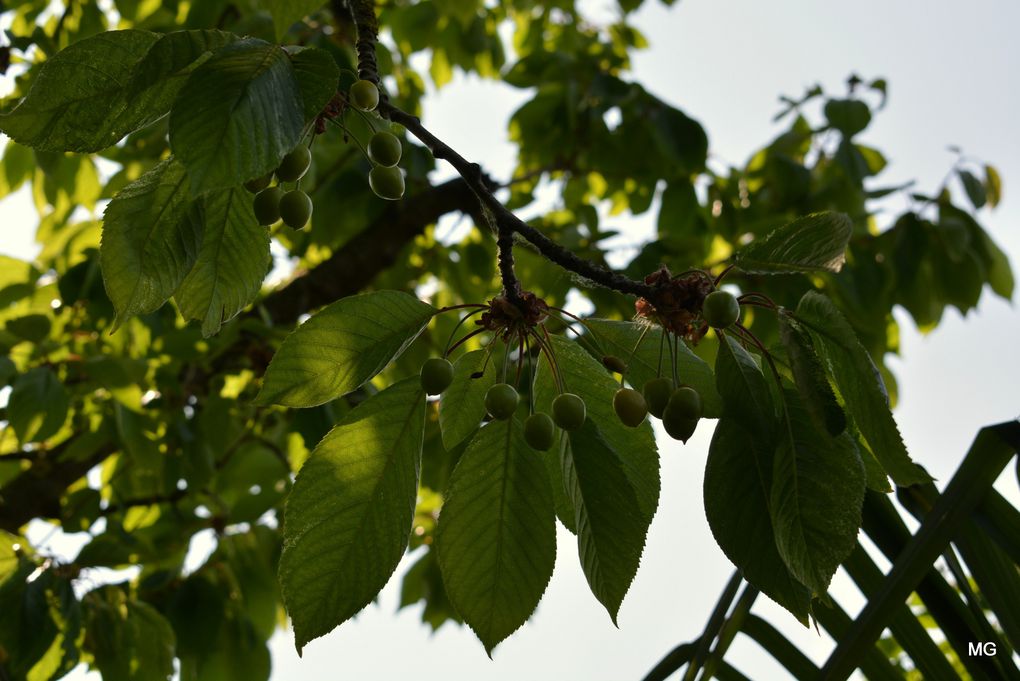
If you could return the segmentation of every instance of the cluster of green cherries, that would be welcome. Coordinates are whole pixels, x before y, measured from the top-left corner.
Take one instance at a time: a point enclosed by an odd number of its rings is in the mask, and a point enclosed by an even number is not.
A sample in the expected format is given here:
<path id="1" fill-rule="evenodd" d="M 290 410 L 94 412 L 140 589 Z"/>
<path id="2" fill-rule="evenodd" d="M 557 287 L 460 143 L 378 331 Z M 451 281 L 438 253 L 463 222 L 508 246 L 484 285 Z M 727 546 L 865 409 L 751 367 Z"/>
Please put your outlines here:
<path id="1" fill-rule="evenodd" d="M 638 427 L 649 414 L 661 420 L 665 431 L 672 438 L 686 443 L 695 431 L 703 412 L 701 396 L 693 387 L 677 382 L 670 378 L 661 376 L 645 381 L 641 391 L 623 387 L 615 393 L 613 403 L 615 411 L 621 422 L 630 427 Z M 725 291 L 717 290 L 706 296 L 703 302 L 701 316 L 710 327 L 717 329 L 725 329 L 738 321 L 740 313 L 739 303 L 733 295 Z M 603 363 L 611 370 L 621 374 L 626 370 L 625 364 L 618 358 L 610 356 L 603 359 Z"/>
<path id="2" fill-rule="evenodd" d="M 701 395 L 693 388 L 665 377 L 656 377 L 645 382 L 641 391 L 622 386 L 613 396 L 613 406 L 619 420 L 628 427 L 637 428 L 649 414 L 661 420 L 665 431 L 672 438 L 686 443 L 693 434 L 703 413 Z M 524 422 L 524 437 L 529 446 L 541 452 L 550 449 L 555 441 L 555 427 L 570 431 L 580 429 L 586 420 L 586 405 L 581 396 L 564 391 L 554 399 L 551 406 L 552 415 L 541 412 L 532 413 Z M 709 294 L 703 302 L 702 317 L 710 327 L 723 330 L 737 322 L 740 314 L 739 301 L 727 291 L 718 290 Z M 498 383 L 489 388 L 484 399 L 485 408 L 492 418 L 502 420 L 510 419 L 516 412 L 520 399 L 518 391 L 509 383 Z M 429 395 L 439 395 L 451 385 L 454 379 L 454 367 L 450 361 L 441 357 L 432 357 L 423 364 L 420 374 L 422 388 Z M 602 362 L 609 370 L 622 375 L 626 372 L 626 363 L 616 356 L 605 356 Z"/>
<path id="3" fill-rule="evenodd" d="M 402 157 L 402 145 L 397 137 L 386 131 L 376 131 L 370 139 L 367 146 L 367 155 L 373 166 L 369 174 L 369 183 L 372 190 L 378 197 L 388 200 L 398 200 L 404 196 L 405 187 L 403 175 L 397 165 Z M 376 110 L 380 101 L 379 90 L 376 84 L 367 80 L 358 80 L 351 87 L 348 94 L 348 100 L 351 106 L 363 113 L 370 113 Z"/>
<path id="4" fill-rule="evenodd" d="M 308 147 L 302 144 L 284 156 L 276 170 L 262 177 L 253 179 L 245 183 L 245 187 L 254 194 L 253 207 L 256 218 L 261 225 L 271 225 L 281 220 L 287 225 L 295 229 L 301 229 L 307 224 L 311 216 L 313 206 L 311 198 L 303 191 L 297 188 L 287 191 L 281 186 L 285 183 L 296 183 L 307 173 L 311 162 L 311 153 Z M 274 176 L 277 181 L 276 185 L 271 186 Z"/>
<path id="5" fill-rule="evenodd" d="M 298 183 L 307 173 L 311 164 L 311 152 L 308 146 L 301 144 L 285 156 L 274 171 L 262 177 L 252 179 L 245 183 L 245 187 L 254 194 L 253 207 L 256 218 L 261 225 L 271 225 L 281 220 L 291 228 L 300 229 L 306 226 L 312 215 L 313 203 L 310 197 L 297 186 L 287 192 L 282 185 L 286 183 Z M 402 156 L 402 146 L 400 140 L 389 131 L 375 131 L 363 149 L 373 166 L 369 176 L 369 183 L 373 192 L 382 199 L 398 200 L 404 196 L 405 187 L 403 175 L 397 166 Z M 359 80 L 350 87 L 347 100 L 350 106 L 363 114 L 371 113 L 378 107 L 380 99 L 378 87 L 369 80 Z M 277 183 L 273 185 L 274 177 Z"/>
<path id="6" fill-rule="evenodd" d="M 524 422 L 524 440 L 534 449 L 545 452 L 555 443 L 555 426 L 567 431 L 580 429 L 586 420 L 586 404 L 579 395 L 564 392 L 554 398 L 551 407 L 552 415 L 541 412 L 532 413 Z M 497 383 L 489 388 L 484 399 L 485 410 L 494 420 L 509 420 L 516 412 L 520 399 L 518 391 L 509 383 Z M 427 395 L 439 395 L 449 387 L 454 377 L 454 367 L 446 358 L 435 357 L 429 359 L 423 364 L 420 375 L 421 384 Z"/>

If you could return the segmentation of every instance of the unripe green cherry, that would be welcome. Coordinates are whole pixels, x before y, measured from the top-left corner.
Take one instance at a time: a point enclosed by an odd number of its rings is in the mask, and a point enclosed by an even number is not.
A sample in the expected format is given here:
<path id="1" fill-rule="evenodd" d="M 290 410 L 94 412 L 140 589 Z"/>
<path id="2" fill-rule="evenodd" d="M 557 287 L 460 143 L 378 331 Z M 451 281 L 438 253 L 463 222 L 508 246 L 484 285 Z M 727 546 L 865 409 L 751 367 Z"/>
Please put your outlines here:
<path id="1" fill-rule="evenodd" d="M 733 295 L 725 291 L 718 290 L 711 293 L 704 299 L 702 309 L 702 316 L 706 323 L 713 328 L 724 329 L 730 326 L 738 320 L 740 315 L 739 303 Z"/>
<path id="2" fill-rule="evenodd" d="M 677 440 L 682 440 L 685 444 L 693 434 L 700 419 L 687 417 L 671 402 L 666 408 L 663 414 L 662 421 L 664 428 L 669 436 Z"/>
<path id="3" fill-rule="evenodd" d="M 687 418 L 694 419 L 699 419 L 702 415 L 702 403 L 699 392 L 688 386 L 681 386 L 671 394 L 667 408 Z"/>
<path id="4" fill-rule="evenodd" d="M 528 417 L 524 424 L 524 434 L 525 440 L 531 448 L 541 451 L 546 451 L 552 447 L 555 439 L 555 426 L 551 417 L 547 414 L 540 412 L 536 412 Z"/>
<path id="5" fill-rule="evenodd" d="M 602 358 L 603 365 L 612 372 L 620 374 L 624 374 L 627 369 L 627 364 L 619 357 L 612 355 L 607 355 Z"/>
<path id="6" fill-rule="evenodd" d="M 642 394 L 635 390 L 627 388 L 621 388 L 614 395 L 613 402 L 614 410 L 623 424 L 632 428 L 639 426 L 644 420 L 648 412 L 646 402 Z"/>
<path id="7" fill-rule="evenodd" d="M 260 191 L 255 197 L 253 201 L 253 207 L 255 215 L 260 225 L 272 225 L 280 219 L 280 204 L 281 200 L 284 195 L 284 191 L 279 186 L 274 186 Z"/>
<path id="8" fill-rule="evenodd" d="M 662 377 L 651 379 L 644 384 L 642 391 L 650 414 L 661 419 L 671 396 L 673 392 L 673 382 L 669 378 Z"/>
<path id="9" fill-rule="evenodd" d="M 292 190 L 283 195 L 279 203 L 279 213 L 285 224 L 295 229 L 300 229 L 306 225 L 311 216 L 313 207 L 311 198 L 301 190 Z"/>
<path id="10" fill-rule="evenodd" d="M 369 180 L 370 186 L 373 192 L 381 198 L 389 200 L 397 200 L 403 197 L 405 188 L 403 176 L 399 168 L 382 166 L 376 166 L 370 171 Z"/>
<path id="11" fill-rule="evenodd" d="M 453 381 L 454 375 L 454 368 L 451 362 L 444 358 L 435 357 L 427 359 L 420 371 L 421 386 L 428 395 L 438 395 L 445 391 Z"/>
<path id="12" fill-rule="evenodd" d="M 357 108 L 366 112 L 374 111 L 378 106 L 380 97 L 378 87 L 370 81 L 366 80 L 359 80 L 352 85 L 349 93 L 351 103 Z"/>
<path id="13" fill-rule="evenodd" d="M 505 383 L 499 383 L 490 387 L 486 394 L 484 402 L 487 411 L 493 418 L 503 420 L 511 418 L 515 412 L 519 401 L 519 395 L 513 386 Z"/>
<path id="14" fill-rule="evenodd" d="M 584 424 L 586 417 L 586 406 L 582 398 L 572 393 L 562 393 L 552 401 L 552 414 L 554 422 L 561 428 L 568 431 L 577 430 Z"/>
<path id="15" fill-rule="evenodd" d="M 370 140 L 367 148 L 369 157 L 372 162 L 380 166 L 389 167 L 395 166 L 400 160 L 402 153 L 402 146 L 400 140 L 390 132 L 380 131 L 374 134 Z"/>
<path id="16" fill-rule="evenodd" d="M 307 172 L 309 168 L 311 160 L 311 152 L 306 146 L 302 145 L 296 148 L 291 152 L 285 155 L 276 171 L 277 178 L 282 182 L 295 182 L 303 177 Z"/>
<path id="17" fill-rule="evenodd" d="M 251 179 L 244 183 L 245 188 L 252 193 L 256 194 L 267 188 L 270 184 L 274 175 L 272 172 L 260 177 Z"/>

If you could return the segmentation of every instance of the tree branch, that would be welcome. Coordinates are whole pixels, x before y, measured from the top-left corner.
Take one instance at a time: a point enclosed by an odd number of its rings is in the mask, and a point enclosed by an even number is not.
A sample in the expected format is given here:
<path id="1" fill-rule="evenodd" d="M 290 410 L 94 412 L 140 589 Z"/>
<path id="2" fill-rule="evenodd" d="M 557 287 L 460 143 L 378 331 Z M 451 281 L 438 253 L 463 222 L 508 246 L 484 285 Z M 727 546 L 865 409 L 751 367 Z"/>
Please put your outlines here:
<path id="1" fill-rule="evenodd" d="M 627 294 L 654 299 L 655 289 L 651 286 L 611 270 L 599 264 L 583 259 L 550 239 L 535 228 L 525 223 L 499 201 L 493 193 L 496 187 L 477 164 L 470 162 L 424 127 L 419 119 L 390 103 L 383 93 L 378 109 L 381 116 L 403 126 L 429 149 L 435 158 L 449 162 L 477 196 L 485 212 L 491 216 L 498 239 L 505 240 L 507 234 L 517 233 L 532 244 L 549 260 L 595 284 Z M 351 4 L 358 31 L 359 72 L 362 78 L 378 83 L 378 73 L 375 58 L 375 45 L 377 41 L 377 23 L 373 0 L 352 0 Z M 503 261 L 501 257 L 500 270 L 504 274 Z M 512 264 L 512 255 L 507 259 Z"/>
<path id="2" fill-rule="evenodd" d="M 464 179 L 457 178 L 431 188 L 400 202 L 389 202 L 385 211 L 371 224 L 348 241 L 328 259 L 311 270 L 265 298 L 258 304 L 273 322 L 279 324 L 292 323 L 306 312 L 362 290 L 380 273 L 392 265 L 406 245 L 445 214 L 453 212 L 471 213 L 474 207 L 474 196 Z"/>

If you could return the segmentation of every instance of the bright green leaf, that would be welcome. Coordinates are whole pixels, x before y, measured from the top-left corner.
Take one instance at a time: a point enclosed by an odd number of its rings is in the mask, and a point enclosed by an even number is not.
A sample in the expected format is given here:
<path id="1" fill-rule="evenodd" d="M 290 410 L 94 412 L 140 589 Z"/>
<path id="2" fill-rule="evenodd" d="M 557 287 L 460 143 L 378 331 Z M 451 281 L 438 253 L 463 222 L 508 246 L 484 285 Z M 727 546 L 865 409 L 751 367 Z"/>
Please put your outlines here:
<path id="1" fill-rule="evenodd" d="M 298 474 L 286 505 L 284 519 L 284 546 L 278 569 L 286 607 L 292 619 L 298 652 L 313 639 L 325 634 L 352 617 L 374 599 L 390 577 L 407 547 L 415 506 L 424 430 L 425 399 L 416 377 L 394 385 L 356 406 L 317 446 Z"/>
<path id="2" fill-rule="evenodd" d="M 125 187 L 108 205 L 105 212 L 100 258 L 106 290 L 117 311 L 116 327 L 132 316 L 153 311 L 161 306 L 177 289 L 195 262 L 202 238 L 201 223 L 188 214 L 191 204 L 184 167 L 172 157 L 158 164 L 139 179 Z"/>
<path id="3" fill-rule="evenodd" d="M 839 272 L 844 264 L 847 245 L 852 234 L 852 221 L 842 213 L 825 212 L 808 215 L 776 229 L 760 240 L 756 240 L 736 253 L 734 263 L 745 272 L 766 274 L 822 271 Z"/>
<path id="4" fill-rule="evenodd" d="M 378 373 L 395 358 L 418 336 L 435 312 L 435 308 L 405 293 L 394 291 L 377 291 L 344 298 L 322 309 L 290 334 L 276 354 L 268 367 L 258 401 L 263 404 L 278 404 L 291 407 L 313 407 L 332 400 L 356 389 Z"/>
<path id="5" fill-rule="evenodd" d="M 42 442 L 56 433 L 66 421 L 69 405 L 69 396 L 55 373 L 47 367 L 36 367 L 21 375 L 14 381 L 7 408 L 7 420 L 21 443 Z"/>
<path id="6" fill-rule="evenodd" d="M 561 461 L 565 485 L 574 508 L 581 565 L 593 594 L 604 605 L 615 625 L 619 608 L 637 571 L 651 518 L 645 515 L 640 505 L 637 491 L 624 472 L 625 450 L 616 450 L 610 444 L 590 417 L 582 428 L 568 433 L 569 445 L 561 451 Z"/>
<path id="7" fill-rule="evenodd" d="M 861 512 L 865 488 L 865 472 L 856 448 L 851 438 L 846 434 L 833 438 L 814 424 L 796 391 L 784 390 L 786 416 L 774 458 L 770 497 L 770 511 L 778 551 L 791 572 L 818 595 L 825 594 L 834 572 L 854 548 L 861 523 Z"/>
<path id="8" fill-rule="evenodd" d="M 454 381 L 442 395 L 440 402 L 439 417 L 444 447 L 449 450 L 455 447 L 476 431 L 486 413 L 484 402 L 485 393 L 496 381 L 498 370 L 497 361 L 489 356 L 485 350 L 477 350 L 462 355 L 454 364 Z M 472 376 L 484 370 L 483 374 L 476 378 Z"/>
<path id="9" fill-rule="evenodd" d="M 588 318 L 584 322 L 592 330 L 595 339 L 605 352 L 623 359 L 627 366 L 627 372 L 624 377 L 635 389 L 641 390 L 645 382 L 659 375 L 670 376 L 670 355 L 668 349 L 663 350 L 663 367 L 659 372 L 659 355 L 663 334 L 661 327 L 644 325 L 632 322 Z M 714 375 L 710 366 L 690 350 L 684 341 L 678 344 L 677 368 L 680 381 L 694 388 L 701 397 L 704 417 L 717 419 L 722 413 L 722 402 L 716 388 Z M 644 339 L 637 345 L 644 332 Z"/>
<path id="10" fill-rule="evenodd" d="M 552 495 L 541 458 L 542 454 L 531 449 L 524 440 L 520 422 L 515 419 L 491 422 L 474 437 L 453 471 L 438 525 L 436 547 L 447 593 L 456 610 L 482 641 L 488 652 L 522 625 L 536 608 L 553 572 L 556 550 L 555 520 Z"/>
<path id="11" fill-rule="evenodd" d="M 301 94 L 288 54 L 278 46 L 254 39 L 246 39 L 223 48 L 193 72 L 173 103 L 169 123 L 169 139 L 171 148 L 187 169 L 192 191 L 197 195 L 216 189 L 234 186 L 254 177 L 260 177 L 275 169 L 284 155 L 292 150 L 300 141 L 304 120 Z"/>
<path id="12" fill-rule="evenodd" d="M 896 484 L 903 486 L 930 481 L 930 477 L 910 459 L 889 408 L 883 384 L 872 359 L 858 339 L 853 329 L 831 301 L 823 295 L 812 291 L 803 296 L 794 317 L 808 327 L 820 354 L 827 364 L 833 380 L 844 401 L 847 410 L 873 453 Z"/>
<path id="13" fill-rule="evenodd" d="M 240 186 L 206 195 L 197 206 L 204 231 L 196 262 L 174 295 L 184 318 L 201 320 L 203 335 L 207 337 L 218 332 L 222 323 L 230 319 L 251 302 L 259 290 L 271 262 L 268 228 L 258 224 L 253 211 L 251 194 Z"/>
<path id="14" fill-rule="evenodd" d="M 44 62 L 27 96 L 14 110 L 0 116 L 0 129 L 19 143 L 41 150 L 90 152 L 108 147 L 147 119 L 146 112 L 135 110 L 124 96 L 135 66 L 159 38 L 157 34 L 139 30 L 125 30 L 101 33 L 73 44 Z"/>
<path id="15" fill-rule="evenodd" d="M 704 479 L 704 499 L 706 515 L 714 537 L 725 554 L 740 570 L 747 581 L 795 615 L 806 626 L 810 612 L 811 592 L 791 574 L 778 552 L 769 512 L 771 475 L 774 453 L 760 440 L 755 438 L 734 419 L 723 417 L 716 426 L 709 450 Z"/>

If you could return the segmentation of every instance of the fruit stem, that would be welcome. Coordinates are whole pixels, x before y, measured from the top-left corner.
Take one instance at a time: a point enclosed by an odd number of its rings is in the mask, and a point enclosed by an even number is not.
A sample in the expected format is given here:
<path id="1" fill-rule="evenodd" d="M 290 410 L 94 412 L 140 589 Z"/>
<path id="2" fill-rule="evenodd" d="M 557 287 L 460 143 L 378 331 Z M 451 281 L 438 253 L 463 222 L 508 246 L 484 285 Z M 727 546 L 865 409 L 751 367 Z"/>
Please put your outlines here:
<path id="1" fill-rule="evenodd" d="M 735 265 L 730 264 L 714 279 L 713 285 L 717 288 L 723 279 L 734 269 Z"/>
<path id="2" fill-rule="evenodd" d="M 482 313 L 486 309 L 485 306 L 480 306 L 483 308 L 466 315 L 458 321 L 451 333 L 446 343 L 444 351 L 444 358 L 450 353 L 450 346 L 456 333 L 467 320 L 476 315 Z M 448 311 L 443 309 L 438 312 Z M 456 306 L 460 308 L 464 306 Z M 457 308 L 449 308 L 453 310 Z"/>
<path id="3" fill-rule="evenodd" d="M 760 301 L 758 305 L 763 307 L 767 307 L 771 309 L 777 309 L 778 305 L 770 298 L 766 295 L 758 292 L 749 292 L 737 297 L 738 302 L 745 304 L 754 304 L 750 299 L 756 299 Z"/>
<path id="4" fill-rule="evenodd" d="M 455 344 L 447 350 L 444 354 L 444 358 L 448 358 L 451 353 L 458 347 L 465 343 L 466 341 L 475 336 L 487 330 L 484 328 L 480 328 L 468 334 L 462 338 Z"/>

